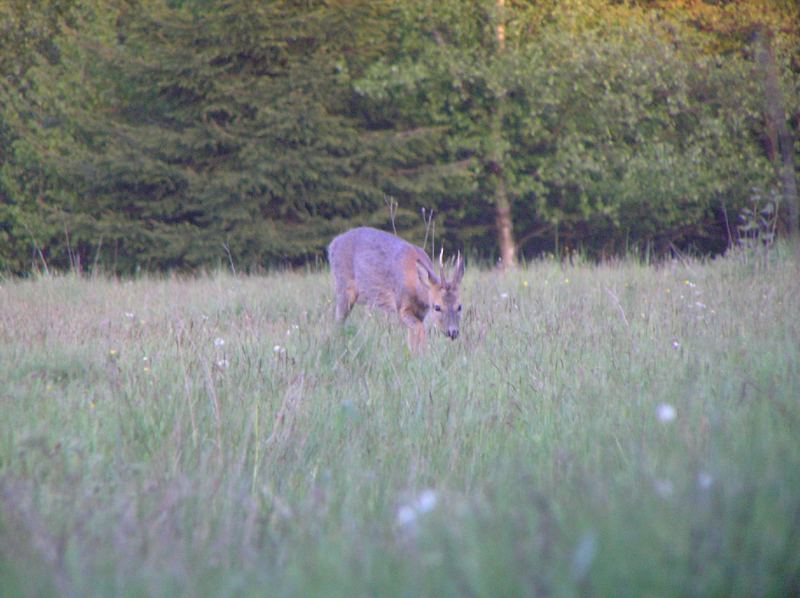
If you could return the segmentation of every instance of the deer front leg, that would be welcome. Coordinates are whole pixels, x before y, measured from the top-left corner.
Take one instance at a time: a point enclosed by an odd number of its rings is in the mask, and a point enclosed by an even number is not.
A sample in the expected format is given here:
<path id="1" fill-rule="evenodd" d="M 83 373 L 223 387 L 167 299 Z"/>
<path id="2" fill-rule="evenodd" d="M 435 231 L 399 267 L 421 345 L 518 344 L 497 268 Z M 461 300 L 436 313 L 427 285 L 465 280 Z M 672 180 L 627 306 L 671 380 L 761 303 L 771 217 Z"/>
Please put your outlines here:
<path id="1" fill-rule="evenodd" d="M 421 353 L 426 347 L 427 341 L 425 328 L 423 323 L 411 310 L 401 310 L 400 315 L 401 320 L 408 329 L 408 346 L 412 353 L 417 354 Z"/>
<path id="2" fill-rule="evenodd" d="M 351 285 L 337 285 L 335 296 L 336 296 L 336 303 L 335 316 L 337 322 L 342 323 L 345 321 L 357 299 L 357 294 L 354 287 Z"/>

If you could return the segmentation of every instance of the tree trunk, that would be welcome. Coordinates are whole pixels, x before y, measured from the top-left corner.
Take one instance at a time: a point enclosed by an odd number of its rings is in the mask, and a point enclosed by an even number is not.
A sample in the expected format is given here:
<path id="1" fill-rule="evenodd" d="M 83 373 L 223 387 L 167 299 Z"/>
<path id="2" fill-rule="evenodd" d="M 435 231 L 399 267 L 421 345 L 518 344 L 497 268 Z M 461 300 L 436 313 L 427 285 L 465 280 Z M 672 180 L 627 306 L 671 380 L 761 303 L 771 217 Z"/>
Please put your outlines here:
<path id="1" fill-rule="evenodd" d="M 492 176 L 496 177 L 494 188 L 495 222 L 501 259 L 500 265 L 504 269 L 514 267 L 516 263 L 516 247 L 513 234 L 513 223 L 511 206 L 505 186 L 502 151 L 502 126 L 504 98 L 500 95 L 497 99 L 492 125 L 492 137 L 493 151 L 491 168 Z M 505 49 L 505 35 L 504 12 L 505 0 L 496 0 L 497 16 L 496 35 L 498 57 Z"/>
<path id="2" fill-rule="evenodd" d="M 504 181 L 500 172 L 495 191 L 495 222 L 498 235 L 498 241 L 500 250 L 501 266 L 504 268 L 514 267 L 516 264 L 516 247 L 513 232 L 513 222 L 510 203 L 506 193 Z"/>
<path id="3" fill-rule="evenodd" d="M 789 219 L 788 235 L 795 240 L 800 236 L 800 208 L 794 164 L 794 142 L 787 128 L 774 53 L 771 42 L 771 33 L 762 26 L 757 33 L 758 59 L 764 79 L 765 101 L 765 108 L 768 130 L 774 134 L 775 139 L 770 139 L 770 143 L 778 146 L 780 156 L 773 150 L 771 158 L 780 174 L 783 200 L 787 207 Z"/>

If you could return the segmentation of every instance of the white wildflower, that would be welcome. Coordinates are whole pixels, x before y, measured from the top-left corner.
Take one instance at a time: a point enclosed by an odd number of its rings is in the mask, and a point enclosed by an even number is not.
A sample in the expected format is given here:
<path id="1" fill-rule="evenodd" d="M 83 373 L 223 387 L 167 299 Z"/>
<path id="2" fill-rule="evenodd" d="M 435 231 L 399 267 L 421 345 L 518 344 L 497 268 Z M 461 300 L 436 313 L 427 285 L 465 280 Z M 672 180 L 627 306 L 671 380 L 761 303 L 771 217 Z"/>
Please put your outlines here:
<path id="1" fill-rule="evenodd" d="M 674 491 L 674 487 L 671 481 L 667 480 L 655 480 L 654 484 L 654 488 L 657 494 L 663 498 L 667 498 L 671 496 Z"/>
<path id="2" fill-rule="evenodd" d="M 706 472 L 700 472 L 697 477 L 697 483 L 700 488 L 705 490 L 709 489 L 712 485 L 714 481 L 712 476 Z"/>
<path id="3" fill-rule="evenodd" d="M 681 346 L 680 344 L 677 340 L 674 340 L 672 343 L 672 347 L 677 350 L 678 348 L 679 350 Z"/>
<path id="4" fill-rule="evenodd" d="M 665 423 L 669 423 L 675 420 L 677 413 L 675 408 L 673 405 L 666 403 L 662 403 L 657 406 L 656 413 L 658 418 L 660 422 Z"/>
<path id="5" fill-rule="evenodd" d="M 402 527 L 406 527 L 414 523 L 417 517 L 417 513 L 412 507 L 408 506 L 401 506 L 397 513 L 396 522 L 398 526 Z"/>
<path id="6" fill-rule="evenodd" d="M 426 489 L 408 504 L 402 506 L 397 510 L 396 521 L 397 525 L 401 527 L 408 527 L 415 523 L 419 517 L 434 510 L 438 502 L 438 497 L 435 491 L 431 489 Z"/>
<path id="7" fill-rule="evenodd" d="M 218 348 L 224 346 L 225 344 L 225 340 L 220 337 L 216 337 L 213 342 L 214 346 Z"/>
<path id="8" fill-rule="evenodd" d="M 125 317 L 127 317 L 129 319 L 133 319 L 135 316 L 136 315 L 132 312 L 125 312 Z"/>
<path id="9" fill-rule="evenodd" d="M 434 490 L 429 489 L 422 492 L 416 501 L 416 508 L 419 513 L 422 514 L 432 511 L 435 507 L 438 501 L 438 498 Z"/>
<path id="10" fill-rule="evenodd" d="M 500 298 L 505 299 L 507 299 L 509 296 L 510 295 L 506 292 L 504 292 L 500 294 Z"/>
<path id="11" fill-rule="evenodd" d="M 571 571 L 573 579 L 577 581 L 583 580 L 590 570 L 596 556 L 598 543 L 596 533 L 591 531 L 584 534 L 581 538 L 572 555 Z"/>

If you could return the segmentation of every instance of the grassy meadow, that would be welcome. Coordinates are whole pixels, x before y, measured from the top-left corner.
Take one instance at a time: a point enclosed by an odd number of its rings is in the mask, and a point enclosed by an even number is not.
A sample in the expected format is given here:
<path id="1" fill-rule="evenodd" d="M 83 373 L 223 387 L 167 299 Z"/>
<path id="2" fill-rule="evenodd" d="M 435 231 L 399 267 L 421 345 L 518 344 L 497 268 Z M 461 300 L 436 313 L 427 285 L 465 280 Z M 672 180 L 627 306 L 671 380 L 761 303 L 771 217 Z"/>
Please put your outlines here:
<path id="1" fill-rule="evenodd" d="M 221 272 L 196 278 L 148 277 L 126 281 L 70 275 L 0 281 L 0 590 L 2 596 L 550 596 L 783 596 L 800 594 L 800 261 L 783 247 L 763 260 L 745 253 L 710 261 L 674 261 L 648 266 L 632 260 L 598 265 L 541 260 L 506 275 L 468 268 L 464 283 L 464 319 L 458 341 L 433 337 L 423 358 L 408 354 L 404 330 L 386 316 L 357 307 L 341 331 L 333 324 L 332 285 L 328 271 L 242 276 Z"/>

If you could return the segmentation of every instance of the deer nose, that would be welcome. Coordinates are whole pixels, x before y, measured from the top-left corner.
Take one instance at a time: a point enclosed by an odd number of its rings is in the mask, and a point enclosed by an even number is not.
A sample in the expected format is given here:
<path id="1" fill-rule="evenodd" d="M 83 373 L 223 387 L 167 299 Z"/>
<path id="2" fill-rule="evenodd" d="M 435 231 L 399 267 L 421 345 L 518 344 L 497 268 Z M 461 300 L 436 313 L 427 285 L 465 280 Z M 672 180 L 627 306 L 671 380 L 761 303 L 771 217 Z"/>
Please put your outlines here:
<path id="1" fill-rule="evenodd" d="M 452 327 L 451 327 L 447 329 L 446 335 L 453 340 L 454 340 L 458 337 L 459 333 L 459 332 L 458 328 Z"/>

